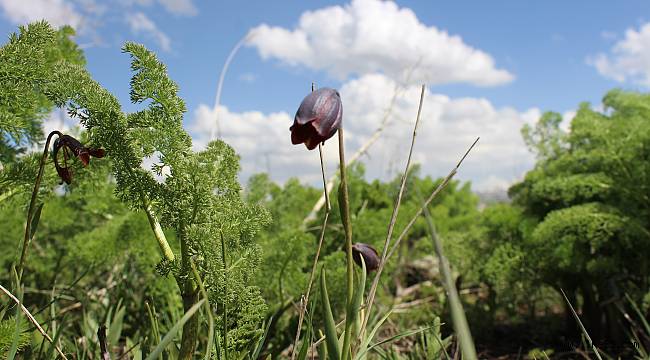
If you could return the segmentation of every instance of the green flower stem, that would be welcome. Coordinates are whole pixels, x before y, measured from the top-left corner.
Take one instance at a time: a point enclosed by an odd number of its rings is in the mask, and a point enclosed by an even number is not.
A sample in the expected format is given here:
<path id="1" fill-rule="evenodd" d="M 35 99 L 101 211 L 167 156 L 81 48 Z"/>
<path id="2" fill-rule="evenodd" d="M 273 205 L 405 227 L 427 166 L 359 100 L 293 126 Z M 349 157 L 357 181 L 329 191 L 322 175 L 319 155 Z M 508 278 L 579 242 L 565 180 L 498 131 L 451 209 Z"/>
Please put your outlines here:
<path id="1" fill-rule="evenodd" d="M 23 243 L 19 264 L 17 270 L 19 280 L 22 279 L 24 264 L 27 254 L 27 250 L 33 237 L 32 228 L 32 223 L 34 215 L 36 202 L 44 171 L 44 167 L 49 153 L 49 145 L 53 136 L 56 135 L 60 137 L 62 134 L 58 131 L 52 131 L 48 136 L 45 144 L 43 154 L 40 161 L 39 169 L 31 196 L 31 198 L 28 210 Z"/>
<path id="2" fill-rule="evenodd" d="M 305 312 L 309 303 L 310 295 L 313 282 L 324 239 L 325 232 L 327 225 L 331 209 L 325 174 L 323 157 L 322 144 L 318 145 L 321 169 L 323 181 L 324 193 L 326 203 L 326 207 L 324 219 L 322 225 L 318 244 L 315 257 L 313 263 L 306 293 L 301 300 L 298 325 L 291 355 L 291 360 L 294 360 L 296 355 L 296 351 L 300 337 L 301 329 L 304 319 Z M 308 342 L 308 339 L 303 340 Z"/>
<path id="3" fill-rule="evenodd" d="M 346 241 L 347 284 L 346 301 L 346 309 L 349 309 L 353 302 L 354 282 L 354 276 L 352 250 L 352 234 L 349 199 L 347 182 L 345 164 L 343 128 L 341 126 L 338 131 L 340 166 L 340 171 L 341 179 L 339 191 L 339 205 Z M 342 349 L 341 360 L 347 360 L 350 356 L 350 342 L 352 330 L 352 321 L 347 321 L 347 315 L 346 320 L 343 345 Z"/>

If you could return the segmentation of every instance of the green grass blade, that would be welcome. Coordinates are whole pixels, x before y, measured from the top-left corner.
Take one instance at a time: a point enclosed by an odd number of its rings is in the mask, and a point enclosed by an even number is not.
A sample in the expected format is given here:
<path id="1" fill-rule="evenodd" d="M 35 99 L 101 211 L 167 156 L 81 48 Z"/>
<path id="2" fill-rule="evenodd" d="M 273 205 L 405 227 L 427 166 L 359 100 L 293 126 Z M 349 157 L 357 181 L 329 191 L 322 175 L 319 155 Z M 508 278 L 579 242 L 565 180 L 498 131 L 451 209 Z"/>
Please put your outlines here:
<path id="1" fill-rule="evenodd" d="M 306 330 L 301 347 L 296 359 L 299 360 L 306 360 L 310 344 L 311 333 L 312 329 L 310 323 Z"/>
<path id="2" fill-rule="evenodd" d="M 650 325 L 641 311 L 638 307 L 637 305 L 627 293 L 625 293 L 625 296 L 628 301 L 631 305 L 637 316 L 640 319 L 644 326 L 645 330 L 648 335 L 650 335 Z"/>
<path id="3" fill-rule="evenodd" d="M 318 355 L 319 359 L 328 359 L 328 353 L 327 349 L 326 342 L 322 341 L 318 346 Z M 319 329 L 319 334 L 321 338 L 325 335 Z"/>
<path id="4" fill-rule="evenodd" d="M 64 315 L 61 319 L 59 326 L 57 327 L 55 332 L 53 335 L 52 343 L 50 345 L 49 343 L 47 354 L 45 358 L 48 359 L 56 359 L 58 354 L 55 354 L 55 344 L 57 344 L 63 332 L 66 322 L 67 317 Z"/>
<path id="5" fill-rule="evenodd" d="M 18 310 L 15 319 L 14 332 L 12 341 L 10 349 L 8 353 L 7 359 L 12 360 L 15 358 L 18 348 L 19 341 L 21 332 L 21 319 L 22 321 L 20 307 L 22 303 L 22 295 L 21 297 L 21 301 L 18 305 Z"/>
<path id="6" fill-rule="evenodd" d="M 35 233 L 37 229 L 39 223 L 41 214 L 44 204 L 45 203 L 41 203 L 39 204 L 38 204 L 33 216 L 31 223 L 29 236 L 30 240 L 33 239 Z"/>
<path id="7" fill-rule="evenodd" d="M 562 289 L 560 289 L 563 296 L 570 309 L 580 328 L 583 334 L 586 338 L 589 343 L 590 346 L 599 360 L 602 360 L 598 350 L 594 344 L 593 344 L 592 340 L 587 331 L 573 307 L 566 295 Z"/>
<path id="8" fill-rule="evenodd" d="M 122 301 L 121 298 L 117 305 L 115 314 L 112 317 L 108 330 L 108 344 L 113 345 L 118 344 L 121 334 L 123 326 L 123 322 L 126 310 L 126 307 L 122 305 Z"/>
<path id="9" fill-rule="evenodd" d="M 321 270 L 320 283 L 320 291 L 325 330 L 326 341 L 329 359 L 334 360 L 340 360 L 340 348 L 338 342 L 336 328 L 327 291 L 325 270 L 324 266 Z"/>
<path id="10" fill-rule="evenodd" d="M 198 284 L 201 293 L 205 302 L 205 308 L 206 316 L 208 320 L 208 334 L 205 357 L 204 358 L 205 360 L 209 360 L 211 353 L 213 345 L 214 335 L 214 319 L 209 301 L 208 295 L 206 290 L 202 279 L 199 274 L 194 262 L 190 257 L 190 262 L 195 279 Z M 216 356 L 220 357 L 220 353 Z"/>
<path id="11" fill-rule="evenodd" d="M 157 318 L 153 304 L 150 305 L 148 301 L 145 301 L 145 306 L 150 323 L 151 333 L 152 339 L 148 339 L 144 345 L 143 343 L 142 349 L 144 354 L 148 351 L 155 341 L 157 344 L 161 340 Z"/>
<path id="12" fill-rule="evenodd" d="M 631 330 L 628 335 L 628 338 L 630 338 L 630 342 L 633 346 L 639 355 L 640 359 L 649 359 L 650 357 L 646 351 L 642 341 L 641 341 L 634 330 Z"/>
<path id="13" fill-rule="evenodd" d="M 270 329 L 273 321 L 273 317 L 272 317 L 270 318 L 269 318 L 267 326 L 265 327 L 265 331 L 261 338 L 259 339 L 258 340 L 257 345 L 254 350 L 252 354 L 251 359 L 255 360 L 259 358 L 260 354 L 264 347 L 266 338 L 267 338 Z"/>
<path id="14" fill-rule="evenodd" d="M 430 236 L 434 244 L 435 251 L 439 261 L 440 272 L 442 276 L 443 284 L 448 296 L 453 326 L 457 335 L 463 359 L 468 360 L 474 360 L 478 359 L 475 346 L 462 304 L 456 288 L 449 263 L 447 259 L 444 255 L 442 244 L 436 232 L 431 216 L 427 207 L 425 205 L 423 212 L 429 230 Z"/>
<path id="15" fill-rule="evenodd" d="M 372 330 L 362 342 L 358 352 L 354 359 L 359 360 L 364 359 L 364 356 L 368 353 L 370 343 L 379 329 L 392 313 L 394 311 L 391 309 L 379 320 Z"/>
<path id="16" fill-rule="evenodd" d="M 197 312 L 200 307 L 204 304 L 205 300 L 202 299 L 191 307 L 184 315 L 169 331 L 163 338 L 162 340 L 151 353 L 147 356 L 146 360 L 153 360 L 160 356 L 165 349 L 173 340 L 177 334 L 188 320 Z"/>
<path id="17" fill-rule="evenodd" d="M 17 295 L 18 300 L 16 308 L 15 324 L 12 342 L 8 354 L 7 359 L 12 360 L 14 359 L 18 350 L 18 347 L 21 334 L 22 322 L 22 317 L 23 315 L 21 307 L 23 302 L 23 290 L 20 281 L 20 277 L 12 266 L 12 274 L 16 283 Z"/>
<path id="18" fill-rule="evenodd" d="M 306 324 L 307 329 L 305 334 L 303 337 L 303 342 L 299 353 L 296 360 L 306 360 L 310 348 L 313 340 L 314 331 L 313 324 L 313 319 L 314 311 L 316 306 L 316 302 L 312 300 L 307 303 L 306 306 L 310 306 L 307 313 Z M 320 358 L 325 359 L 327 358 L 326 355 L 319 354 Z"/>
<path id="19" fill-rule="evenodd" d="M 406 331 L 388 338 L 380 341 L 371 345 L 367 350 L 368 351 L 369 351 L 373 350 L 379 346 L 398 340 L 405 337 L 414 335 L 419 334 L 431 328 L 429 327 L 424 327 L 424 328 Z"/>

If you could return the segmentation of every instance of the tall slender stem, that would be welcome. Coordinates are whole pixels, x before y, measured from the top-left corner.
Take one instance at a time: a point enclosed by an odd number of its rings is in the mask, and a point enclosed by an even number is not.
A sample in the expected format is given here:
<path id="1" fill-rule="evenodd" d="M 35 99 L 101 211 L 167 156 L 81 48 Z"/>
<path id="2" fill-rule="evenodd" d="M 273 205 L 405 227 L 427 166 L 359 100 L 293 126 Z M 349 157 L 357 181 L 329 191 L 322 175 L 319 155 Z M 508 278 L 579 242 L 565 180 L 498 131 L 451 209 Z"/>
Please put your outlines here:
<path id="1" fill-rule="evenodd" d="M 344 141 L 343 128 L 341 127 L 338 131 L 340 166 L 340 173 L 341 179 L 339 191 L 339 204 L 346 242 L 345 246 L 346 250 L 347 276 L 346 309 L 348 309 L 352 306 L 353 298 L 354 276 L 352 250 L 352 234 L 350 210 L 349 198 L 346 171 L 346 166 L 344 151 Z M 346 321 L 341 359 L 346 360 L 350 355 L 350 341 L 352 329 L 352 322 L 346 317 Z"/>
<path id="2" fill-rule="evenodd" d="M 25 229 L 24 238 L 22 246 L 21 256 L 17 270 L 19 280 L 22 279 L 24 264 L 27 255 L 27 251 L 31 241 L 32 235 L 32 224 L 35 208 L 37 198 L 44 171 L 45 162 L 46 162 L 49 151 L 49 145 L 51 140 L 54 135 L 61 136 L 63 135 L 58 131 L 52 131 L 48 136 L 45 144 L 43 154 L 40 161 L 39 169 L 32 193 L 27 215 L 27 219 Z"/>
<path id="3" fill-rule="evenodd" d="M 313 262 L 307 289 L 305 296 L 301 300 L 298 326 L 296 332 L 293 349 L 291 353 L 291 360 L 295 359 L 296 351 L 300 335 L 306 309 L 309 303 L 310 292 L 312 287 L 316 269 L 322 247 L 325 232 L 331 208 L 330 206 L 325 173 L 322 148 L 322 144 L 318 145 L 319 150 L 321 170 L 323 179 L 324 193 L 326 201 L 326 210 L 325 215 L 321 229 L 319 241 L 315 257 Z M 307 338 L 305 341 L 309 341 Z"/>

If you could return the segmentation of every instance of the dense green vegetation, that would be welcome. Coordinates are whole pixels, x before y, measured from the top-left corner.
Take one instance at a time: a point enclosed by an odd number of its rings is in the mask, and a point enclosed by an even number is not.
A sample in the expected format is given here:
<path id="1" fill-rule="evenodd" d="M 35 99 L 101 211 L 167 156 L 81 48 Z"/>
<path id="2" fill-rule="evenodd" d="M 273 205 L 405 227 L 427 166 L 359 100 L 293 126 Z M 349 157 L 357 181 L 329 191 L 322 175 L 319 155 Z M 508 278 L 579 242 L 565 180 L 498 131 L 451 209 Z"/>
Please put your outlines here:
<path id="1" fill-rule="evenodd" d="M 283 184 L 273 183 L 265 173 L 253 176 L 244 187 L 237 182 L 238 150 L 216 140 L 202 152 L 192 152 L 190 137 L 181 127 L 185 106 L 164 66 L 146 48 L 129 42 L 122 50 L 132 58 L 131 101 L 144 106 L 136 113 L 124 113 L 116 99 L 92 79 L 84 67 L 84 56 L 71 39 L 72 28 L 52 29 L 47 23 L 36 23 L 20 29 L 0 50 L 0 245 L 0 284 L 7 290 L 0 295 L 0 355 L 21 358 L 56 358 L 58 348 L 70 358 L 101 358 L 101 343 L 107 343 L 111 358 L 145 358 L 160 351 L 163 358 L 207 358 L 228 359 L 305 357 L 313 352 L 335 358 L 349 350 L 355 359 L 368 358 L 431 359 L 459 357 L 458 340 L 466 338 L 459 329 L 453 297 L 443 283 L 449 279 L 459 293 L 481 359 L 500 355 L 561 358 L 611 356 L 647 358 L 650 347 L 650 270 L 650 95 L 613 90 L 604 96 L 602 113 L 582 103 L 567 133 L 560 128 L 561 115 L 546 112 L 534 127 L 523 127 L 522 134 L 538 162 L 509 192 L 510 203 L 485 203 L 470 189 L 472 184 L 421 175 L 417 165 L 409 167 L 392 239 L 405 235 L 385 265 L 367 325 L 363 323 L 373 276 L 356 267 L 353 284 L 348 282 L 345 223 L 349 221 L 354 243 L 369 244 L 381 252 L 402 183 L 402 175 L 388 182 L 366 180 L 361 162 L 348 166 L 346 178 L 349 201 L 339 203 L 339 189 L 330 194 L 332 212 L 322 208 L 314 221 L 303 222 L 323 191 L 293 179 Z M 62 184 L 49 155 L 33 207 L 29 206 L 40 164 L 45 135 L 41 129 L 42 120 L 56 107 L 64 108 L 81 123 L 74 135 L 85 145 L 105 149 L 106 158 L 92 159 L 87 167 L 71 156 L 72 184 Z M 308 286 L 325 218 L 324 240 L 299 343 L 293 352 L 302 299 Z M 593 352 L 560 292 L 564 291 L 601 354 Z M 8 294 L 17 296 L 53 341 L 47 340 Z M 445 276 L 435 240 L 440 240 L 454 277 Z M 419 216 L 424 201 L 437 188 L 443 189 Z M 142 160 L 156 158 L 151 172 L 141 167 Z M 324 334 L 335 334 L 320 344 L 308 348 Z M 105 342 L 97 336 L 102 325 L 108 328 Z M 28 212 L 32 230 L 23 236 Z M 27 258 L 21 267 L 21 251 L 27 243 Z M 343 319 L 355 319 L 335 329 L 334 325 Z M 354 298 L 348 297 L 348 283 L 354 288 Z M 463 347 L 463 358 L 473 358 Z"/>

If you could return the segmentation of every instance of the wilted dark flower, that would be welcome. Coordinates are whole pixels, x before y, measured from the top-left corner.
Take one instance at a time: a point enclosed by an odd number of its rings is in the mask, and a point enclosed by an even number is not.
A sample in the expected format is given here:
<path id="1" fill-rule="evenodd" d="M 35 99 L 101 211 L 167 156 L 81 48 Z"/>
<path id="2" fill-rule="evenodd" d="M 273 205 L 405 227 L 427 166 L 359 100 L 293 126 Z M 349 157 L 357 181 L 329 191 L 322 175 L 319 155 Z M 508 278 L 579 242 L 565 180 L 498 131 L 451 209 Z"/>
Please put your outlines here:
<path id="1" fill-rule="evenodd" d="M 379 266 L 380 260 L 379 256 L 377 252 L 374 248 L 367 244 L 363 243 L 355 243 L 352 247 L 352 252 L 353 260 L 360 266 L 362 266 L 361 261 L 361 257 L 363 257 L 367 272 L 375 271 Z"/>
<path id="2" fill-rule="evenodd" d="M 309 150 L 313 149 L 320 143 L 332 137 L 340 126 L 342 119 L 342 103 L 338 91 L 330 88 L 321 88 L 309 94 L 303 99 L 295 116 L 293 125 L 290 127 L 292 144 L 297 144 L 304 143 Z"/>
<path id="3" fill-rule="evenodd" d="M 89 148 L 82 145 L 78 140 L 71 136 L 67 135 L 62 135 L 55 140 L 53 148 L 53 154 L 55 167 L 59 176 L 65 183 L 70 184 L 72 180 L 72 173 L 71 168 L 67 163 L 69 156 L 73 155 L 81 161 L 84 167 L 88 165 L 91 157 L 101 158 L 105 156 L 105 151 L 102 149 Z M 63 151 L 63 166 L 59 161 L 59 151 Z"/>

